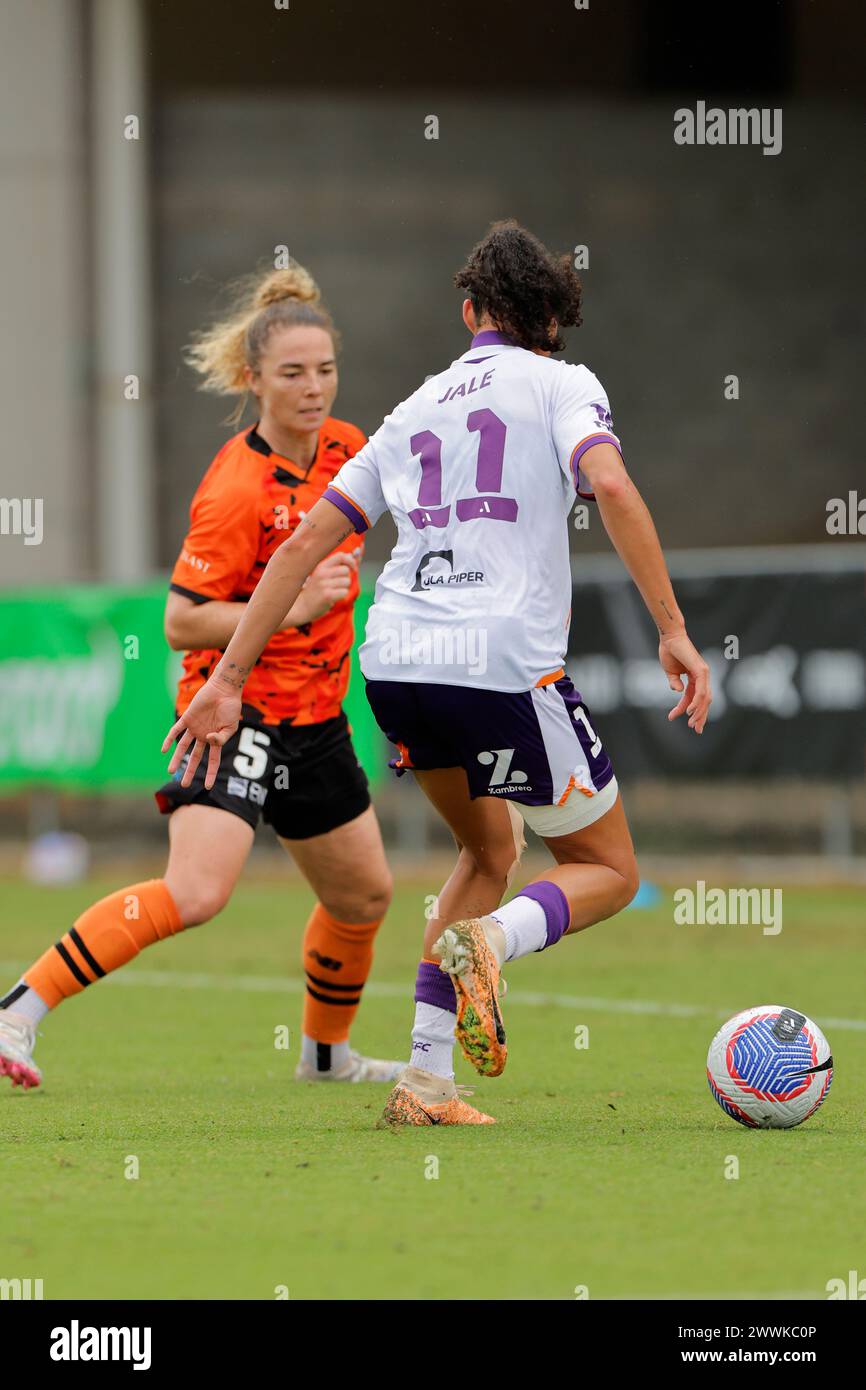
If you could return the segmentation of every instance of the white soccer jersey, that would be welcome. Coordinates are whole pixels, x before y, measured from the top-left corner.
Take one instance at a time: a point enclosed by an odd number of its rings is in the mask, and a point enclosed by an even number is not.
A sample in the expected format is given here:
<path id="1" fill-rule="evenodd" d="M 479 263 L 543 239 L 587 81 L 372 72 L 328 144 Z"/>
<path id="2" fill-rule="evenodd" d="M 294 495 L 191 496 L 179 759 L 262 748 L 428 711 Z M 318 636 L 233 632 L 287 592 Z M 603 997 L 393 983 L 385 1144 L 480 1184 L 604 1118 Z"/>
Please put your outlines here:
<path id="1" fill-rule="evenodd" d="M 590 370 L 524 350 L 497 332 L 481 332 L 466 353 L 399 405 L 360 451 L 343 466 L 323 495 L 342 509 L 360 532 L 389 510 L 399 531 L 392 555 L 377 582 L 359 661 L 367 679 L 465 685 L 510 692 L 528 690 L 561 674 L 565 658 L 571 596 L 567 517 L 576 496 L 592 497 L 579 466 L 582 455 L 593 444 L 607 440 L 619 450 L 604 389 Z"/>

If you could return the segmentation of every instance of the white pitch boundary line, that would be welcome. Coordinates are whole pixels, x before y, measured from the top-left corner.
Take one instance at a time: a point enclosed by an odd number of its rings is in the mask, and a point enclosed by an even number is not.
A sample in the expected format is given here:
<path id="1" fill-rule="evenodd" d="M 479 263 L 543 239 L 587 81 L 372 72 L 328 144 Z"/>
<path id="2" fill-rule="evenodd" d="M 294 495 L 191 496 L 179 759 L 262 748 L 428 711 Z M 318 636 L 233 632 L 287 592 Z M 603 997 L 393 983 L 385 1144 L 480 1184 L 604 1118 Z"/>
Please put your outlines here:
<path id="1" fill-rule="evenodd" d="M 738 1009 L 715 1009 L 711 1007 L 659 1001 L 607 999 L 599 997 L 523 991 L 508 989 L 503 1002 L 509 1007 L 513 1004 L 534 1007 L 605 1012 L 614 1014 L 645 1015 L 684 1019 L 706 1017 L 724 1020 L 734 1015 Z M 107 982 L 131 987 L 170 988 L 258 993 L 301 994 L 305 985 L 300 979 L 250 975 L 233 976 L 196 972 L 151 971 L 136 969 L 131 971 L 115 971 L 107 977 Z M 365 986 L 365 995 L 373 997 L 411 999 L 411 985 L 372 981 Z M 821 1016 L 821 1027 L 866 1032 L 866 1020 Z M 0 970 L 8 975 L 21 975 L 22 962 L 0 962 Z"/>
<path id="2" fill-rule="evenodd" d="M 737 1301 L 752 1302 L 775 1301 L 820 1301 L 828 1299 L 826 1293 L 819 1293 L 814 1290 L 806 1291 L 760 1292 L 745 1293 L 739 1292 L 696 1292 L 692 1291 L 649 1295 L 645 1293 L 616 1295 L 603 1301 L 686 1301 Z"/>

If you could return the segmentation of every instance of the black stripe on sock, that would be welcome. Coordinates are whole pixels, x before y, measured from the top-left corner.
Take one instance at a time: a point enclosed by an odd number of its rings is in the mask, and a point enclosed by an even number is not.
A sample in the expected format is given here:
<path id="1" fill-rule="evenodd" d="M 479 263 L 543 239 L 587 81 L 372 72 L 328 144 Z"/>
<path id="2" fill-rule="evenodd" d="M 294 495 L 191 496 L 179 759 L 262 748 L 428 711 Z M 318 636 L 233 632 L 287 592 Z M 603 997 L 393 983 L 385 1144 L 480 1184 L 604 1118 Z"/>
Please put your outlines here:
<path id="1" fill-rule="evenodd" d="M 55 943 L 55 948 L 74 977 L 82 986 L 87 987 L 91 982 L 80 969 L 61 942 Z"/>
<path id="2" fill-rule="evenodd" d="M 319 1071 L 331 1071 L 331 1045 L 326 1043 L 316 1042 L 316 1069 Z"/>
<path id="3" fill-rule="evenodd" d="M 99 978 L 105 977 L 106 972 L 98 963 L 88 949 L 74 926 L 69 930 L 68 934 L 86 963 Z"/>
<path id="4" fill-rule="evenodd" d="M 338 992 L 351 992 L 360 993 L 364 986 L 364 982 L 349 984 L 341 984 L 333 983 L 329 980 L 323 979 L 314 975 L 309 971 L 305 971 L 308 980 L 321 987 Z"/>
<path id="5" fill-rule="evenodd" d="M 12 991 L 0 1000 L 0 1010 L 8 1008 L 28 990 L 29 986 L 25 983 L 21 983 L 15 987 Z"/>
<path id="6" fill-rule="evenodd" d="M 360 995 L 344 998 L 335 998 L 320 993 L 307 984 L 306 989 L 309 994 L 316 1000 L 337 1006 L 347 1006 L 356 1005 L 361 1002 Z"/>

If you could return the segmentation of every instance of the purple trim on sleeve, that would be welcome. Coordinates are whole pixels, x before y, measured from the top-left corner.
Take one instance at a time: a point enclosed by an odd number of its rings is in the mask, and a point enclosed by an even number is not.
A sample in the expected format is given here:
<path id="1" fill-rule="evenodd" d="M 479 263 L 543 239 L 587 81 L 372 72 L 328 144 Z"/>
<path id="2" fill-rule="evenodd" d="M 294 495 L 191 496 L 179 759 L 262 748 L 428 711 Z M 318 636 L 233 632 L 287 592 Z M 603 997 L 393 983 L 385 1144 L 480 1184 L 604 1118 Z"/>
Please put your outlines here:
<path id="1" fill-rule="evenodd" d="M 604 443 L 611 443 L 618 451 L 622 459 L 622 452 L 620 442 L 614 434 L 607 432 L 599 432 L 588 437 L 573 451 L 570 461 L 570 466 L 577 495 L 586 500 L 595 500 L 595 493 L 582 491 L 580 485 L 580 474 L 579 463 L 584 453 L 597 444 Z"/>
<path id="2" fill-rule="evenodd" d="M 486 330 L 478 333 L 474 336 L 470 345 L 470 350 L 478 347 L 490 345 L 496 345 L 519 346 L 514 340 L 496 330 Z"/>
<path id="3" fill-rule="evenodd" d="M 570 910 L 567 898 L 561 888 L 551 881 L 541 881 L 529 885 L 514 896 L 526 896 L 539 904 L 545 913 L 547 938 L 544 949 L 558 942 L 565 933 L 570 923 Z"/>
<path id="4" fill-rule="evenodd" d="M 338 508 L 351 522 L 356 532 L 362 533 L 368 529 L 368 523 L 360 511 L 344 496 L 335 489 L 329 486 L 321 495 Z"/>
<path id="5" fill-rule="evenodd" d="M 450 975 L 441 971 L 437 965 L 423 959 L 418 965 L 414 1002 L 423 1002 L 456 1014 L 456 995 L 454 986 Z"/>

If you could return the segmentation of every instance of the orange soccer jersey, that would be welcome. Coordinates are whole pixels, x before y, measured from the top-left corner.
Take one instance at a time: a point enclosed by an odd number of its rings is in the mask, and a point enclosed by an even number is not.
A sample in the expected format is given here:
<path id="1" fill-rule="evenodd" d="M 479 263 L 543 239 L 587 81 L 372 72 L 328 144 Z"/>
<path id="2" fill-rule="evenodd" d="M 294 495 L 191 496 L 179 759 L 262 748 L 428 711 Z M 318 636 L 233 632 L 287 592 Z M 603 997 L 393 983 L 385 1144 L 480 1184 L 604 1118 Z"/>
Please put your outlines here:
<path id="1" fill-rule="evenodd" d="M 349 423 L 328 417 L 321 427 L 316 457 L 306 473 L 293 462 L 275 453 L 253 428 L 233 436 L 217 454 L 192 499 L 190 527 L 171 577 L 171 589 L 198 602 L 210 600 L 245 601 L 251 596 L 273 551 L 292 533 L 302 517 L 320 497 L 347 458 L 352 457 L 366 441 L 362 431 Z M 245 684 L 243 699 L 261 712 L 266 723 L 277 723 L 287 719 L 298 725 L 318 723 L 338 715 L 349 683 L 349 653 L 353 642 L 352 608 L 359 591 L 358 574 L 354 574 L 348 596 L 311 624 L 278 632 L 271 638 Z M 178 713 L 183 712 L 222 656 L 218 650 L 196 650 L 185 653 L 177 703 Z M 353 533 L 337 548 L 349 552 L 363 549 L 361 538 Z"/>

